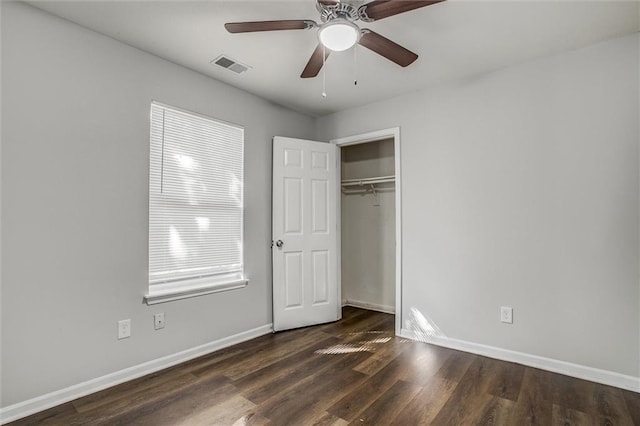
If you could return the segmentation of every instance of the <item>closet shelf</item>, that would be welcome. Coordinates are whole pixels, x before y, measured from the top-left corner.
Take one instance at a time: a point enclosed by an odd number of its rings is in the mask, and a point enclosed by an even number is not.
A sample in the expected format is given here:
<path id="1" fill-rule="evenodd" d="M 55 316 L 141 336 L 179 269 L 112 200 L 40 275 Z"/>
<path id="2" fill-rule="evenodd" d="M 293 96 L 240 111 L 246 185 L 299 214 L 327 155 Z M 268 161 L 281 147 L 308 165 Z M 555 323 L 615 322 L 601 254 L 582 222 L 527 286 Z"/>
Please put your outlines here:
<path id="1" fill-rule="evenodd" d="M 340 181 L 343 188 L 351 186 L 356 186 L 373 185 L 381 183 L 388 183 L 395 182 L 395 176 L 384 176 L 367 178 L 355 179 L 347 179 Z"/>

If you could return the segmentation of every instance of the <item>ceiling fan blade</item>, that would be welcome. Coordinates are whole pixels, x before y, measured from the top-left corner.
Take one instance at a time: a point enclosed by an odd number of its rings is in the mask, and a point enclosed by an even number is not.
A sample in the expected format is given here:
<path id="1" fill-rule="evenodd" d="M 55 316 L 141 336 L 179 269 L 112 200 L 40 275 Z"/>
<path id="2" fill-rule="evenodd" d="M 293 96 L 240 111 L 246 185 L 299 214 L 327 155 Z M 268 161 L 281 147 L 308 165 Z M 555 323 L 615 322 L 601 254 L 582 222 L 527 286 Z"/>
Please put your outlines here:
<path id="1" fill-rule="evenodd" d="M 418 55 L 390 40 L 368 29 L 363 29 L 359 44 L 371 50 L 403 67 L 407 66 L 414 62 L 418 57 Z"/>
<path id="2" fill-rule="evenodd" d="M 318 45 L 312 54 L 302 73 L 300 77 L 303 78 L 307 78 L 316 77 L 323 66 L 324 62 L 329 55 L 330 50 L 325 48 L 320 44 Z M 323 57 L 323 50 L 324 52 L 324 60 Z"/>
<path id="3" fill-rule="evenodd" d="M 278 20 L 276 21 L 262 21 L 248 22 L 226 23 L 225 26 L 228 32 L 233 33 L 257 32 L 264 31 L 289 30 L 304 29 L 308 29 L 316 27 L 317 25 L 313 20 Z"/>
<path id="4" fill-rule="evenodd" d="M 359 7 L 359 14 L 364 21 L 373 21 L 378 20 L 412 10 L 438 3 L 445 0 L 375 0 Z"/>

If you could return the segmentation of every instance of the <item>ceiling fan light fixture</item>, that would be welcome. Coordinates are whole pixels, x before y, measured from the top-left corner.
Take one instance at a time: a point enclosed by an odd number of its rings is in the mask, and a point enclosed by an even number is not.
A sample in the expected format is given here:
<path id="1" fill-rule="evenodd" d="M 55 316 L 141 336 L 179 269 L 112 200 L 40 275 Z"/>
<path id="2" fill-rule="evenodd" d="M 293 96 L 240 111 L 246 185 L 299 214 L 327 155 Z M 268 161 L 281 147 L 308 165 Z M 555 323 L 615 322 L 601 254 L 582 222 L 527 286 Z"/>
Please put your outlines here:
<path id="1" fill-rule="evenodd" d="M 318 32 L 319 41 L 327 48 L 333 51 L 343 51 L 348 49 L 357 43 L 360 37 L 360 30 L 358 26 L 351 22 L 345 19 L 335 19 L 321 26 Z"/>

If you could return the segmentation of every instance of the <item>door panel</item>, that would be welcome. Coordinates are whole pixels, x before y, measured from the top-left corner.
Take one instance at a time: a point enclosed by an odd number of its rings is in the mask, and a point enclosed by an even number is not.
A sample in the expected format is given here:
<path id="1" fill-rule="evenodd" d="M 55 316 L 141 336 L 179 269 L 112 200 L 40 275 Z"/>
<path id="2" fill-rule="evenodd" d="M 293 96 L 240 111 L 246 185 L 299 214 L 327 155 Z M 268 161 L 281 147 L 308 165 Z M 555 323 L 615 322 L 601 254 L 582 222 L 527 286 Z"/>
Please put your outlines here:
<path id="1" fill-rule="evenodd" d="M 313 257 L 312 262 L 313 272 L 312 270 L 314 295 L 313 304 L 328 303 L 328 270 L 329 260 L 328 251 L 324 250 L 313 251 Z"/>
<path id="2" fill-rule="evenodd" d="M 328 170 L 328 155 L 326 152 L 322 152 L 312 151 L 311 155 L 312 161 L 312 168 L 315 169 L 324 170 Z"/>
<path id="3" fill-rule="evenodd" d="M 334 321 L 340 317 L 338 300 L 336 206 L 337 171 L 336 166 L 336 148 L 333 144 L 279 137 L 275 137 L 273 148 L 273 241 L 273 297 L 274 331 Z"/>
<path id="4" fill-rule="evenodd" d="M 290 168 L 302 168 L 302 152 L 300 149 L 286 148 L 284 150 L 284 163 L 285 167 Z"/>
<path id="5" fill-rule="evenodd" d="M 303 194 L 302 178 L 285 178 L 284 181 L 284 234 L 302 234 Z"/>
<path id="6" fill-rule="evenodd" d="M 321 233 L 326 234 L 328 231 L 328 209 L 329 205 L 328 194 L 329 196 L 328 187 L 328 180 L 312 180 L 312 231 L 314 234 Z"/>
<path id="7" fill-rule="evenodd" d="M 304 277 L 302 272 L 303 270 L 303 253 L 299 252 L 290 252 L 284 254 L 285 280 L 285 290 L 286 298 L 285 309 L 298 308 L 303 306 Z"/>

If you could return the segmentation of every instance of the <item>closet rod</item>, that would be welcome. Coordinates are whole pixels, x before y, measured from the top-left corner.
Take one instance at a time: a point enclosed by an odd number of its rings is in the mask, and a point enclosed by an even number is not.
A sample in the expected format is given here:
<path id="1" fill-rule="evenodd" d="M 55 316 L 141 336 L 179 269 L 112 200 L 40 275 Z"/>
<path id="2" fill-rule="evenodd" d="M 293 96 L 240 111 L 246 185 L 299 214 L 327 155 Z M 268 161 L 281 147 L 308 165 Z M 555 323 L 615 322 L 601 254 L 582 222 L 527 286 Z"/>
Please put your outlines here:
<path id="1" fill-rule="evenodd" d="M 349 186 L 360 185 L 369 185 L 373 184 L 382 183 L 395 182 L 395 176 L 382 176 L 380 177 L 376 177 L 357 179 L 347 179 L 340 181 L 343 187 Z"/>

